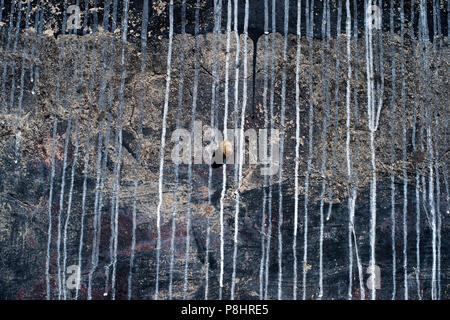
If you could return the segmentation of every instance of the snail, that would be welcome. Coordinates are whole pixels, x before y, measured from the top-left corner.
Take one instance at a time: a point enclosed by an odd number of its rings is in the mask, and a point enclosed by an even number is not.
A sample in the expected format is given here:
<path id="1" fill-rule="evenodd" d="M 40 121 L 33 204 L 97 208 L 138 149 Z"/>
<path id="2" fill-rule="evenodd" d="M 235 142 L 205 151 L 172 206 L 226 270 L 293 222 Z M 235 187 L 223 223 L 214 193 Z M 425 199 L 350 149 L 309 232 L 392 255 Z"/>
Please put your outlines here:
<path id="1" fill-rule="evenodd" d="M 212 167 L 216 168 L 221 166 L 222 165 L 223 165 L 225 159 L 230 158 L 233 156 L 233 146 L 231 142 L 226 140 L 220 143 L 218 148 L 214 151 L 212 158 L 213 158 Z"/>

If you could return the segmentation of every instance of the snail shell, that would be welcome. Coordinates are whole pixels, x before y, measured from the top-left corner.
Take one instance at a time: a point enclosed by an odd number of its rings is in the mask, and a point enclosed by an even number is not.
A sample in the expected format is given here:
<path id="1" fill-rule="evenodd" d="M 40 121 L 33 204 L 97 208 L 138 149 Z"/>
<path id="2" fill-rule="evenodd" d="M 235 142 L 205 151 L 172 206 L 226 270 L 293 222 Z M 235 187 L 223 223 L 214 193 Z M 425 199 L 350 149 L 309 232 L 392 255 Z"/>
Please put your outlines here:
<path id="1" fill-rule="evenodd" d="M 219 144 L 219 147 L 214 152 L 213 157 L 213 161 L 212 166 L 216 168 L 216 167 L 220 167 L 224 162 L 222 161 L 227 158 L 231 158 L 233 155 L 233 146 L 231 142 L 225 140 Z"/>
<path id="2" fill-rule="evenodd" d="M 228 158 L 232 157 L 233 153 L 233 146 L 231 142 L 226 140 L 220 143 L 218 150 L 223 156 L 224 158 Z"/>

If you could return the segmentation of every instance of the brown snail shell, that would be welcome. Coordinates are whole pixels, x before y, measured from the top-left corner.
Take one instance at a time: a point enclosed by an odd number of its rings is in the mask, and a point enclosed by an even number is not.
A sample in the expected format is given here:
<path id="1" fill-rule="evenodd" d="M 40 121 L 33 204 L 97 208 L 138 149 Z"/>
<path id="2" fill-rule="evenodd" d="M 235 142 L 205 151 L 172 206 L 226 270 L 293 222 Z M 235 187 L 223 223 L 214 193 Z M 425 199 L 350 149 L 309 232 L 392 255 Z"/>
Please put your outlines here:
<path id="1" fill-rule="evenodd" d="M 223 156 L 225 158 L 231 158 L 233 154 L 233 146 L 231 142 L 226 140 L 220 143 L 218 150 Z"/>
<path id="2" fill-rule="evenodd" d="M 220 143 L 218 148 L 214 152 L 213 157 L 213 161 L 212 166 L 215 167 L 219 167 L 224 164 L 223 163 L 226 158 L 231 158 L 233 155 L 233 146 L 231 142 L 226 140 Z M 222 155 L 221 160 L 219 155 Z"/>

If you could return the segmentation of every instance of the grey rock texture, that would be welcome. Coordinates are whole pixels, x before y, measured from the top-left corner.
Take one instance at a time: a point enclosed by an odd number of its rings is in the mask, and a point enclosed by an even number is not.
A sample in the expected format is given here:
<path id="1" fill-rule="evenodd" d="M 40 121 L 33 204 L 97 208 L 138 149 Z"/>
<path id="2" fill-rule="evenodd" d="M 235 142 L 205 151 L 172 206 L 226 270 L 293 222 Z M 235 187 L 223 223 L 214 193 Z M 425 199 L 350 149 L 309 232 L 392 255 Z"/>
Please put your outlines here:
<path id="1" fill-rule="evenodd" d="M 159 191 L 158 187 L 163 111 L 166 87 L 168 7 L 165 1 L 152 1 L 145 71 L 141 77 L 140 18 L 142 7 L 135 1 L 131 5 L 129 42 L 122 43 L 120 29 L 113 33 L 100 29 L 85 36 L 58 34 L 59 8 L 49 1 L 42 35 L 37 38 L 32 28 L 18 32 L 16 49 L 8 48 L 8 25 L 3 23 L 0 55 L 6 68 L 4 106 L 0 120 L 0 299 L 46 299 L 46 246 L 51 235 L 49 268 L 51 300 L 59 298 L 58 261 L 65 281 L 71 276 L 61 268 L 66 246 L 66 266 L 77 265 L 81 231 L 83 238 L 79 299 L 87 299 L 91 255 L 94 248 L 98 169 L 98 139 L 110 133 L 109 143 L 101 142 L 101 152 L 109 151 L 104 170 L 103 204 L 101 208 L 99 258 L 92 280 L 92 299 L 110 299 L 114 289 L 116 299 L 127 299 L 133 227 L 134 182 L 136 181 L 136 236 L 131 298 L 153 300 L 156 283 Z M 279 189 L 282 194 L 282 299 L 291 299 L 294 284 L 300 298 L 302 289 L 305 183 L 308 162 L 309 106 L 311 97 L 314 112 L 309 195 L 308 248 L 306 299 L 318 299 L 321 185 L 326 181 L 325 214 L 332 204 L 330 219 L 324 222 L 323 267 L 324 299 L 346 299 L 349 285 L 348 202 L 346 155 L 346 109 L 347 57 L 345 36 L 329 39 L 329 47 L 317 37 L 312 40 L 312 97 L 309 93 L 309 41 L 303 36 L 300 40 L 299 94 L 300 122 L 296 122 L 295 70 L 298 38 L 288 34 L 286 66 L 283 60 L 283 37 L 279 32 L 267 34 L 269 48 L 274 40 L 274 129 L 285 129 L 282 180 L 275 174 L 269 186 L 260 173 L 261 164 L 244 164 L 239 206 L 235 299 L 259 299 L 261 238 L 267 240 L 267 226 L 272 225 L 267 294 L 268 299 L 277 299 L 278 267 Z M 435 193 L 433 200 L 440 217 L 440 298 L 448 299 L 449 260 L 448 155 L 448 37 L 438 37 L 429 47 L 430 79 L 426 82 L 421 74 L 423 47 L 406 36 L 403 48 L 398 33 L 391 39 L 388 32 L 382 31 L 383 70 L 376 68 L 375 83 L 384 85 L 379 126 L 375 136 L 377 179 L 376 263 L 381 272 L 381 285 L 377 292 L 377 299 L 391 299 L 395 287 L 397 300 L 404 298 L 403 241 L 403 176 L 402 123 L 406 125 L 407 213 L 407 271 L 409 299 L 431 298 L 433 252 L 428 195 L 429 163 L 432 162 Z M 195 60 L 195 37 L 192 29 L 195 7 L 191 0 L 187 3 L 188 32 L 184 37 L 179 33 L 180 3 L 176 0 L 170 90 L 169 94 L 160 227 L 159 299 L 169 299 L 172 220 L 175 202 L 177 211 L 174 248 L 173 299 L 183 299 L 188 206 L 191 211 L 187 298 L 205 299 L 205 269 L 209 261 L 209 299 L 218 299 L 220 264 L 220 199 L 222 188 L 222 166 L 213 168 L 209 186 L 209 164 L 193 164 L 192 183 L 188 185 L 189 165 L 179 164 L 178 184 L 172 155 L 175 145 L 170 136 L 178 127 L 191 130 Z M 357 195 L 354 226 L 366 297 L 370 248 L 369 238 L 370 224 L 369 192 L 371 175 L 367 103 L 367 76 L 364 38 L 351 41 L 352 58 L 350 143 L 353 165 L 358 177 Z M 235 68 L 239 67 L 238 111 L 243 105 L 243 84 L 247 82 L 247 109 L 244 129 L 264 129 L 265 104 L 270 105 L 270 95 L 263 101 L 265 71 L 270 79 L 270 49 L 268 70 L 264 69 L 265 35 L 257 40 L 255 76 L 252 67 L 255 41 L 247 37 L 248 77 L 243 79 L 245 35 L 239 34 L 241 62 L 236 66 L 236 34 L 232 31 L 229 60 L 229 104 L 228 129 L 235 126 L 234 98 Z M 222 29 L 217 56 L 213 56 L 212 3 L 201 1 L 201 33 L 199 37 L 199 71 L 196 119 L 206 125 L 210 125 L 214 61 L 218 61 L 215 121 L 223 131 L 225 91 L 226 31 Z M 235 165 L 228 164 L 224 206 L 224 298 L 230 298 L 236 200 Z M 111 232 L 113 224 L 114 176 L 119 157 L 119 128 L 122 132 L 116 278 L 112 288 Z M 300 127 L 297 255 L 298 283 L 293 283 L 293 241 L 295 190 L 296 127 Z M 431 110 L 433 155 L 420 150 L 421 142 L 426 147 L 425 108 Z M 329 75 L 330 114 L 326 139 L 321 136 L 327 105 L 323 87 Z M 282 71 L 287 69 L 285 123 L 281 125 Z M 420 271 L 416 262 L 416 206 L 420 207 Z M 352 298 L 361 298 L 358 272 L 354 256 Z M 184 54 L 184 83 L 180 110 L 178 104 L 182 50 Z M 391 169 L 395 180 L 395 225 L 391 218 Z M 401 103 L 401 56 L 404 52 L 405 113 Z M 262 217 L 265 198 L 271 189 L 271 220 Z M 396 274 L 392 275 L 392 232 L 395 240 Z M 323 177 L 320 170 L 323 146 L 327 155 Z M 125 69 L 123 104 L 120 97 L 121 75 Z M 416 171 L 420 177 L 418 188 L 420 203 L 416 202 Z M 67 288 L 66 298 L 75 299 L 75 290 Z M 141 135 L 139 129 L 141 96 L 143 100 Z M 33 1 L 30 24 L 34 24 L 36 8 Z M 395 58 L 396 77 L 392 78 L 392 59 Z M 53 126 L 57 118 L 56 136 L 53 140 Z M 255 106 L 251 105 L 255 80 Z M 413 151 L 413 134 L 419 150 Z M 87 180 L 83 207 L 84 176 Z M 17 107 L 22 94 L 22 111 Z M 70 212 L 65 238 L 65 221 Z M 29 54 L 36 44 L 35 56 Z M 52 185 L 52 162 L 55 171 Z M 121 65 L 122 47 L 125 60 Z M 40 77 L 35 81 L 36 67 Z M 51 183 L 53 198 L 49 201 Z M 70 198 L 73 171 L 73 192 Z M 51 217 L 52 232 L 48 233 Z"/>

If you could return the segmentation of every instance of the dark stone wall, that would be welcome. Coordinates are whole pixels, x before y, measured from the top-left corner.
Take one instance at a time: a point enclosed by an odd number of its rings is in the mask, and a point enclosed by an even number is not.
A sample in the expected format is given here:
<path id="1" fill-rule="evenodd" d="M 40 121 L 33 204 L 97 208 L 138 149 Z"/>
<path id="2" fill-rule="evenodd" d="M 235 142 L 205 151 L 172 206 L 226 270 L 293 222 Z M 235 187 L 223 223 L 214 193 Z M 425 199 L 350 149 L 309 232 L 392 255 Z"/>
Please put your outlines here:
<path id="1" fill-rule="evenodd" d="M 140 27 L 143 1 L 131 1 L 129 42 L 122 44 L 119 30 L 114 34 L 95 27 L 95 10 L 89 16 L 90 32 L 67 35 L 60 33 L 62 1 L 46 1 L 42 36 L 36 37 L 33 30 L 19 30 L 14 51 L 15 29 L 11 29 L 8 48 L 8 14 L 11 1 L 5 1 L 1 30 L 1 65 L 5 70 L 0 131 L 0 299 L 46 299 L 46 280 L 47 245 L 50 234 L 49 274 L 51 299 L 59 299 L 58 260 L 62 274 L 65 254 L 67 267 L 78 264 L 80 238 L 83 231 L 80 299 L 88 298 L 88 281 L 94 240 L 98 176 L 104 180 L 98 264 L 92 276 L 92 299 L 110 299 L 112 292 L 111 228 L 114 224 L 113 206 L 115 169 L 119 159 L 118 134 L 122 126 L 122 152 L 120 176 L 120 198 L 117 227 L 116 299 L 127 299 L 133 228 L 134 184 L 136 180 L 136 243 L 132 273 L 132 299 L 153 299 L 156 281 L 158 233 L 159 168 L 168 47 L 168 1 L 151 1 L 145 72 L 141 75 Z M 283 299 L 291 299 L 294 284 L 301 299 L 303 282 L 305 180 L 307 173 L 310 98 L 313 105 L 312 163 L 309 179 L 307 276 L 305 285 L 307 299 L 318 299 L 321 188 L 324 180 L 327 188 L 324 204 L 325 218 L 331 205 L 331 217 L 324 221 L 323 264 L 324 299 L 346 299 L 349 285 L 349 255 L 353 255 L 352 299 L 361 298 L 355 251 L 349 252 L 349 218 L 346 157 L 346 107 L 347 57 L 345 36 L 335 37 L 336 11 L 331 12 L 331 40 L 321 38 L 321 7 L 316 0 L 314 38 L 309 44 L 302 27 L 299 85 L 300 121 L 297 258 L 298 282 L 293 284 L 294 264 L 293 238 L 295 197 L 296 107 L 296 52 L 299 39 L 295 36 L 296 4 L 291 4 L 287 59 L 283 62 L 282 1 L 277 2 L 277 32 L 268 34 L 269 47 L 274 40 L 274 128 L 281 129 L 282 71 L 286 70 L 285 132 L 282 181 L 276 174 L 269 182 L 260 173 L 261 165 L 244 164 L 239 206 L 235 299 L 259 299 L 261 240 L 267 241 L 267 226 L 272 225 L 268 271 L 267 298 L 277 299 L 279 232 L 282 237 Z M 406 124 L 407 219 L 407 276 L 410 299 L 430 299 L 433 255 L 429 192 L 429 160 L 433 166 L 434 205 L 440 210 L 440 299 L 448 299 L 449 230 L 447 170 L 448 158 L 448 48 L 446 4 L 441 0 L 441 34 L 429 48 L 430 78 L 423 77 L 422 46 L 411 40 L 408 24 L 403 48 L 399 33 L 398 5 L 396 1 L 395 36 L 391 40 L 387 23 L 374 41 L 377 55 L 382 41 L 383 64 L 376 63 L 376 84 L 380 85 L 382 72 L 384 87 L 379 127 L 375 137 L 377 180 L 376 263 L 380 268 L 381 286 L 377 291 L 377 299 L 391 299 L 395 288 L 395 299 L 404 298 L 403 143 L 402 123 Z M 173 298 L 183 299 L 187 214 L 191 213 L 187 298 L 199 299 L 205 298 L 205 268 L 209 261 L 209 299 L 219 298 L 220 246 L 220 205 L 223 166 L 214 167 L 209 185 L 209 164 L 193 164 L 191 185 L 187 164 L 178 165 L 178 183 L 171 155 L 175 143 L 170 138 L 177 127 L 191 130 L 195 66 L 195 2 L 187 1 L 185 39 L 180 33 L 181 1 L 174 1 L 174 30 L 170 92 L 169 96 L 160 229 L 159 299 L 169 298 L 172 220 L 173 208 L 177 203 L 173 274 Z M 350 145 L 354 170 L 358 175 L 353 245 L 357 244 L 366 298 L 370 249 L 370 155 L 367 113 L 367 82 L 364 38 L 351 42 L 352 57 Z M 213 55 L 213 1 L 200 1 L 199 71 L 196 119 L 210 125 L 214 60 L 219 62 L 215 120 L 223 130 L 225 92 L 226 14 L 222 11 L 222 32 L 217 57 Z M 243 83 L 247 81 L 248 96 L 245 129 L 265 128 L 265 106 L 270 107 L 270 96 L 264 101 L 264 75 L 271 77 L 271 50 L 268 68 L 264 69 L 265 37 L 260 35 L 263 18 L 262 1 L 250 1 L 248 52 L 248 78 L 243 77 L 244 34 L 240 34 L 241 47 L 238 110 L 243 106 Z M 226 166 L 227 181 L 224 204 L 224 298 L 230 297 L 236 201 L 235 165 Z M 234 98 L 236 38 L 231 34 L 228 128 L 235 128 Z M 421 140 L 426 149 L 426 109 L 431 110 L 433 127 L 431 135 L 434 152 L 431 156 L 420 149 Z M 109 129 L 109 142 L 100 141 L 102 157 L 108 150 L 108 158 L 99 176 L 97 171 L 99 134 L 104 139 Z M 326 139 L 321 136 L 327 107 L 326 95 L 323 90 L 327 82 L 329 86 L 330 110 Z M 420 209 L 419 227 L 420 271 L 416 261 L 416 206 Z M 405 59 L 405 111 L 401 103 L 401 54 Z M 182 49 L 184 45 L 184 88 L 178 106 Z M 391 213 L 391 173 L 394 177 L 395 197 L 395 225 Z M 320 172 L 323 146 L 327 155 L 324 176 Z M 395 241 L 396 272 L 393 276 L 392 233 Z M 34 25 L 37 4 L 33 1 L 29 24 Z M 122 70 L 126 70 L 122 105 L 120 91 Z M 243 31 L 242 0 L 239 9 L 239 34 Z M 388 21 L 388 1 L 384 1 L 383 21 Z M 75 289 L 66 289 L 67 299 L 75 299 Z M 118 3 L 119 28 L 122 15 L 122 1 Z M 103 10 L 98 10 L 97 21 L 101 26 Z M 393 58 L 395 62 L 396 78 L 391 74 Z M 73 169 L 73 190 L 71 200 L 69 196 Z M 312 96 L 309 91 L 309 73 L 312 78 Z M 279 225 L 281 200 L 283 219 Z M 270 220 L 268 197 L 271 190 Z M 54 118 L 58 126 L 53 136 Z M 124 47 L 124 66 L 120 62 Z M 63 179 L 64 157 L 67 165 Z M 416 184 L 420 202 L 416 202 Z M 206 247 L 209 228 L 208 258 Z M 363 10 L 357 0 L 359 15 Z M 413 149 L 413 135 L 418 150 Z M 51 184 L 53 199 L 49 200 Z M 65 223 L 69 215 L 65 237 Z"/>

